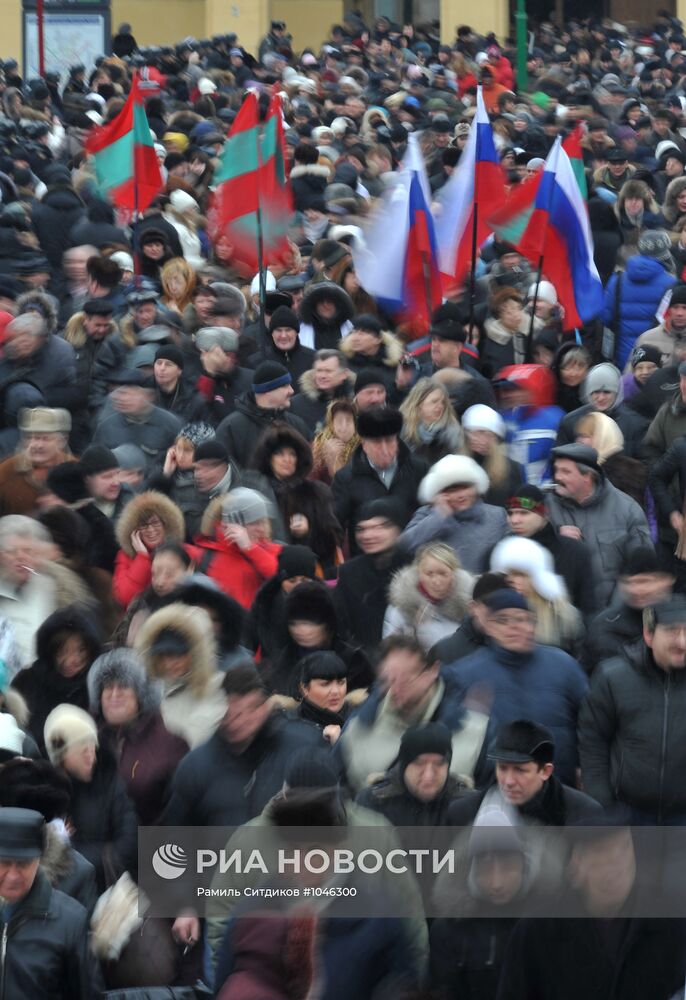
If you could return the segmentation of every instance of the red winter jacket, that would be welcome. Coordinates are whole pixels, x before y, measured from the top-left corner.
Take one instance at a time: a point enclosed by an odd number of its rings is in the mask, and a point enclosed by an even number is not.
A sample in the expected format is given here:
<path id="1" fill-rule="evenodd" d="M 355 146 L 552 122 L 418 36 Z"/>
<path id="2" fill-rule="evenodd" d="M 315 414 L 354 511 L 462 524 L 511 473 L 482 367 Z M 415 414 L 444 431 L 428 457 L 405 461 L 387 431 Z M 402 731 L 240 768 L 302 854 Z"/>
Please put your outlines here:
<path id="1" fill-rule="evenodd" d="M 276 574 L 278 569 L 278 558 L 282 545 L 270 542 L 259 542 L 244 550 L 240 549 L 235 543 L 226 541 L 223 535 L 221 523 L 216 528 L 214 539 L 200 537 L 196 539 L 196 545 L 201 553 L 198 568 L 217 583 L 220 588 L 247 609 L 251 607 L 257 592 L 264 582 Z"/>

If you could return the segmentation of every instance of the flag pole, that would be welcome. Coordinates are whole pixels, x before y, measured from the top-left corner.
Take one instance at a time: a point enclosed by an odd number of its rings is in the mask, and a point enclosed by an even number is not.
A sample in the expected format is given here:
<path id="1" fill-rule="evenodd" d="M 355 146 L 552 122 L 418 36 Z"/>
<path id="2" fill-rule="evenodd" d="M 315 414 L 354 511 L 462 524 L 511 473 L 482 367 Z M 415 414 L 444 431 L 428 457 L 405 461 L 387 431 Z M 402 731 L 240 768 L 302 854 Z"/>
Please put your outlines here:
<path id="1" fill-rule="evenodd" d="M 257 155 L 257 209 L 256 213 L 257 227 L 257 249 L 259 284 L 259 313 L 260 335 L 260 350 L 263 360 L 266 358 L 267 345 L 266 340 L 266 322 L 265 318 L 266 306 L 266 275 L 264 271 L 264 247 L 262 213 L 260 190 L 260 181 L 262 169 L 262 123 L 258 96 L 256 95 L 258 114 L 258 127 L 256 131 Z"/>
<path id="2" fill-rule="evenodd" d="M 140 252 L 138 226 L 139 222 L 139 191 L 136 164 L 135 148 L 134 146 L 133 169 L 133 216 L 132 239 L 132 246 L 134 266 L 134 289 L 140 290 L 142 277 L 141 272 Z M 137 86 L 137 70 L 134 70 L 132 78 L 132 90 Z"/>
<path id="3" fill-rule="evenodd" d="M 534 291 L 534 296 L 531 308 L 531 314 L 525 352 L 525 359 L 528 364 L 531 360 L 532 354 L 536 304 L 538 299 L 540 284 L 542 278 L 547 232 L 547 225 L 543 233 L 543 237 L 537 267 L 537 274 Z M 552 199 L 555 185 L 551 184 L 546 208 L 548 219 L 552 206 Z M 558 149 L 562 145 L 559 136 L 556 142 Z"/>
<path id="4" fill-rule="evenodd" d="M 474 171 L 474 198 L 472 216 L 471 263 L 470 276 L 469 308 L 467 332 L 468 342 L 472 343 L 472 328 L 474 319 L 476 286 L 476 268 L 477 246 L 479 186 L 479 176 L 478 165 L 480 157 L 480 141 L 478 123 L 474 119 L 471 126 L 476 129 L 476 137 Z"/>

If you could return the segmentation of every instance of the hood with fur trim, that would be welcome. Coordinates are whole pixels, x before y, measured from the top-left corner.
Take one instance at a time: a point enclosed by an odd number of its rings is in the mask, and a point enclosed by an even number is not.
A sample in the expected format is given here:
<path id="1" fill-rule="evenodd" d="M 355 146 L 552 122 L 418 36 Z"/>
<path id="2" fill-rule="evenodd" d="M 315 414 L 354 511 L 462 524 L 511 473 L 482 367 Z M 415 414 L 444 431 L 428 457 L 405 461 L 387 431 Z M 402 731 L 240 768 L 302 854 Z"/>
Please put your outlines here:
<path id="1" fill-rule="evenodd" d="M 301 391 L 310 401 L 315 402 L 319 401 L 320 397 L 320 393 L 315 384 L 315 374 L 313 369 L 309 369 L 299 377 L 298 383 Z M 348 371 L 345 382 L 338 387 L 334 398 L 346 398 L 353 396 L 356 376 L 354 372 Z"/>
<path id="2" fill-rule="evenodd" d="M 383 355 L 383 362 L 384 366 L 394 369 L 397 367 L 404 353 L 404 348 L 402 343 L 394 334 L 389 331 L 382 331 L 381 338 L 380 349 Z M 356 355 L 351 342 L 351 334 L 349 333 L 340 342 L 339 349 L 349 360 Z M 376 359 L 370 358 L 370 364 Z"/>
<path id="3" fill-rule="evenodd" d="M 208 538 L 215 538 L 217 523 L 221 520 L 223 504 L 226 496 L 222 494 L 215 497 L 206 507 L 201 521 L 200 530 L 200 534 Z"/>
<path id="4" fill-rule="evenodd" d="M 13 717 L 20 729 L 25 730 L 28 724 L 30 718 L 30 714 L 27 703 L 21 694 L 14 687 L 9 687 L 4 691 L 0 693 L 0 711 L 4 711 Z"/>
<path id="5" fill-rule="evenodd" d="M 135 693 L 141 715 L 158 708 L 162 699 L 163 691 L 162 684 L 147 677 L 145 665 L 139 656 L 132 650 L 125 647 L 119 647 L 102 654 L 93 663 L 88 674 L 89 709 L 96 719 L 102 716 L 101 699 L 104 688 L 113 684 L 132 689 Z"/>
<path id="6" fill-rule="evenodd" d="M 92 616 L 84 614 L 80 607 L 66 607 L 52 613 L 41 625 L 36 635 L 36 650 L 37 658 L 49 666 L 54 668 L 54 653 L 50 648 L 55 635 L 60 632 L 68 632 L 78 634 L 84 642 L 88 652 L 89 662 L 93 661 L 99 654 L 102 646 L 100 634 Z"/>
<path id="7" fill-rule="evenodd" d="M 289 177 L 291 180 L 308 176 L 322 178 L 328 183 L 333 172 L 328 165 L 316 163 L 318 164 L 300 164 L 294 167 L 290 172 Z"/>
<path id="8" fill-rule="evenodd" d="M 86 345 L 88 338 L 84 325 L 84 321 L 86 317 L 86 312 L 80 311 L 73 314 L 68 321 L 64 329 L 64 339 L 69 343 L 77 350 L 81 349 Z M 117 331 L 116 323 L 112 320 L 110 322 L 110 330 L 106 336 L 109 336 Z"/>
<path id="9" fill-rule="evenodd" d="M 59 888 L 59 882 L 72 873 L 74 867 L 73 854 L 69 842 L 62 839 L 55 827 L 48 823 L 45 828 L 45 847 L 41 856 L 40 867 L 53 888 Z"/>
<path id="10" fill-rule="evenodd" d="M 419 579 L 418 568 L 413 564 L 400 570 L 393 576 L 389 590 L 389 604 L 395 607 L 407 621 L 418 623 L 427 607 L 432 607 L 445 617 L 459 623 L 466 614 L 474 583 L 472 575 L 459 568 L 455 573 L 451 591 L 444 600 L 432 605 L 419 589 Z"/>
<path id="11" fill-rule="evenodd" d="M 216 672 L 216 649 L 212 624 L 208 614 L 204 609 L 176 603 L 156 611 L 141 627 L 136 636 L 134 647 L 143 660 L 149 677 L 156 679 L 154 657 L 151 652 L 151 648 L 162 631 L 170 629 L 181 635 L 190 646 L 190 670 L 186 683 L 199 698 L 204 694 L 212 677 Z"/>
<path id="12" fill-rule="evenodd" d="M 185 537 L 185 526 L 182 512 L 168 497 L 161 493 L 150 490 L 137 495 L 127 503 L 118 519 L 116 526 L 116 538 L 120 548 L 132 559 L 135 554 L 131 541 L 131 535 L 137 528 L 141 520 L 145 517 L 155 514 L 161 519 L 165 526 L 166 534 L 166 541 L 170 541 L 182 543 Z"/>
<path id="13" fill-rule="evenodd" d="M 39 290 L 31 290 L 18 297 L 16 301 L 17 316 L 31 312 L 37 312 L 43 317 L 47 325 L 48 333 L 56 334 L 58 326 L 58 314 L 57 305 L 53 296 Z"/>

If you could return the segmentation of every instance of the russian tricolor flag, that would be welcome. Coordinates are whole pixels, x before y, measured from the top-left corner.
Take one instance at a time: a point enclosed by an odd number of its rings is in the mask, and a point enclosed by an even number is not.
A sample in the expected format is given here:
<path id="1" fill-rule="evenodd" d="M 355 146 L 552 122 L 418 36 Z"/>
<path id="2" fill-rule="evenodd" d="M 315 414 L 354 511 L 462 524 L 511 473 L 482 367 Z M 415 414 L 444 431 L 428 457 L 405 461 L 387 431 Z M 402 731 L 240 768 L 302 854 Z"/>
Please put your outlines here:
<path id="1" fill-rule="evenodd" d="M 514 244 L 555 286 L 560 303 L 564 309 L 564 329 L 575 329 L 596 317 L 603 307 L 603 288 L 593 257 L 593 243 L 587 209 L 569 158 L 558 137 L 548 156 L 543 170 L 519 187 L 501 211 L 491 218 L 493 229 L 501 239 Z"/>
<path id="2" fill-rule="evenodd" d="M 469 136 L 457 167 L 437 196 L 436 231 L 439 250 L 439 264 L 446 284 L 450 286 L 460 285 L 472 267 L 472 252 L 474 240 L 474 225 L 476 212 L 476 253 L 493 231 L 488 220 L 504 204 L 506 197 L 505 178 L 495 146 L 492 130 L 483 99 L 481 87 L 477 89 L 477 109 Z"/>
<path id="3" fill-rule="evenodd" d="M 355 268 L 362 287 L 378 300 L 383 309 L 390 313 L 403 312 L 428 328 L 431 313 L 442 301 L 441 281 L 437 258 L 437 245 L 433 219 L 430 209 L 430 192 L 423 159 L 416 135 L 410 133 L 407 151 L 393 188 L 385 194 L 381 207 L 365 237 L 365 245 L 355 244 L 352 249 Z"/>

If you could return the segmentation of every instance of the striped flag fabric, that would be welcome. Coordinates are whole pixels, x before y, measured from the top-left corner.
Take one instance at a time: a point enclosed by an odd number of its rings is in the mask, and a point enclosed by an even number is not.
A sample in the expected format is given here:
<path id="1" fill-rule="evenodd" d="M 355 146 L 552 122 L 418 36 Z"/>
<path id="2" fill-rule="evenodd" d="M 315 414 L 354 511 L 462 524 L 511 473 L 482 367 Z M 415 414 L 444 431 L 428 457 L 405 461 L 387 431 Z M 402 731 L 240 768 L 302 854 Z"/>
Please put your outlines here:
<path id="1" fill-rule="evenodd" d="M 138 74 L 134 73 L 131 90 L 126 102 L 120 113 L 111 122 L 92 131 L 85 144 L 86 152 L 93 156 L 97 181 L 100 191 L 116 206 L 134 212 L 143 212 L 164 186 L 146 114 Z"/>
<path id="2" fill-rule="evenodd" d="M 292 211 L 292 201 L 286 177 L 282 115 L 279 96 L 272 99 L 261 131 L 257 95 L 252 91 L 247 94 L 225 143 L 214 180 L 216 185 L 208 214 L 208 231 L 212 241 L 227 240 L 232 246 L 232 260 L 238 269 L 249 276 L 259 269 L 258 232 L 261 225 L 263 245 L 263 268 L 288 254 L 288 226 Z"/>
<path id="3" fill-rule="evenodd" d="M 475 216 L 476 211 L 476 254 L 491 233 L 489 219 L 506 200 L 505 178 L 495 144 L 491 124 L 484 103 L 481 86 L 477 91 L 477 108 L 468 139 L 457 167 L 437 196 L 436 231 L 440 266 L 446 288 L 460 286 L 473 265 L 472 256 Z"/>
<path id="4" fill-rule="evenodd" d="M 581 142 L 583 131 L 581 123 L 578 123 L 574 129 L 565 139 L 562 145 L 564 150 L 569 158 L 573 172 L 584 200 L 588 201 L 588 191 Z"/>

